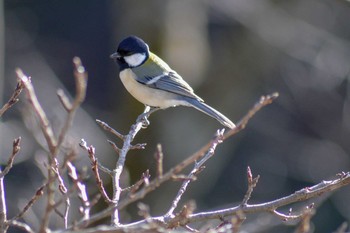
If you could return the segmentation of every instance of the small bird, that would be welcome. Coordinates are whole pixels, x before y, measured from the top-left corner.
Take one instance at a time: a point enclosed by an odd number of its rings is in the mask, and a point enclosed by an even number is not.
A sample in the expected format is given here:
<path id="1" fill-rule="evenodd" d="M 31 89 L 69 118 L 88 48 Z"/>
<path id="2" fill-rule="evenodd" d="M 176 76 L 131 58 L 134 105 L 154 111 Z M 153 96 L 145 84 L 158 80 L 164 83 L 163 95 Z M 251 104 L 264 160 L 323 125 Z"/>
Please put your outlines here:
<path id="1" fill-rule="evenodd" d="M 116 52 L 109 56 L 117 62 L 120 68 L 119 76 L 123 84 L 129 93 L 140 102 L 148 106 L 159 109 L 163 109 L 178 106 L 185 106 L 192 107 L 212 117 L 228 128 L 234 128 L 235 124 L 218 111 L 206 104 L 204 102 L 182 78 L 177 72 L 173 70 L 160 58 L 149 50 L 149 46 L 141 39 L 135 36 L 129 36 L 120 42 Z"/>

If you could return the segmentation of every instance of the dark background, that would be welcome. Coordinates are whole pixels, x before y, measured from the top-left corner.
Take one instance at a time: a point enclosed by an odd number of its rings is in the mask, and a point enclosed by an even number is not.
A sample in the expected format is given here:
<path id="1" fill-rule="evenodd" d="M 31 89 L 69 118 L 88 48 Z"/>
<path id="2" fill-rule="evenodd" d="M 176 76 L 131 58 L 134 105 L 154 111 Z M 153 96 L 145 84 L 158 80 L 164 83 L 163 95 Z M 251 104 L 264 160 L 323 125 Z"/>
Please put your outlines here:
<path id="1" fill-rule="evenodd" d="M 287 1 L 269 0 L 166 1 L 162 0 L 143 1 L 129 0 L 26 1 L 6 0 L 1 3 L 0 48 L 0 92 L 3 103 L 10 96 L 16 82 L 15 67 L 21 67 L 31 78 L 40 100 L 57 130 L 65 114 L 54 93 L 59 87 L 74 95 L 75 88 L 72 73 L 72 58 L 79 55 L 89 74 L 87 98 L 76 118 L 70 137 L 72 145 L 76 145 L 83 138 L 96 147 L 98 159 L 112 169 L 117 157 L 106 141 L 113 138 L 96 126 L 94 119 L 103 120 L 121 132 L 126 133 L 131 125 L 144 108 L 126 92 L 118 78 L 118 68 L 109 57 L 123 38 L 131 34 L 141 37 L 148 43 L 152 51 L 159 55 L 188 82 L 206 102 L 237 122 L 262 95 L 278 91 L 280 95 L 276 102 L 264 109 L 255 116 L 244 131 L 228 140 L 216 150 L 216 154 L 208 163 L 196 182 L 191 184 L 182 201 L 193 199 L 197 201 L 197 212 L 237 205 L 243 198 L 246 188 L 246 167 L 250 166 L 255 176 L 259 173 L 261 177 L 250 203 L 266 202 L 292 193 L 297 190 L 334 177 L 338 172 L 350 170 L 350 131 L 349 72 L 350 66 L 350 5 L 349 1 L 321 0 L 291 0 Z M 165 170 L 170 168 L 188 156 L 211 138 L 217 128 L 222 127 L 216 121 L 193 109 L 180 107 L 158 112 L 150 117 L 151 125 L 137 136 L 136 141 L 149 144 L 144 151 L 131 151 L 127 161 L 127 171 L 124 177 L 125 183 L 137 180 L 148 167 L 155 176 L 155 162 L 153 158 L 157 142 L 162 144 L 165 157 Z M 4 115 L 1 124 L 1 162 L 7 161 L 13 138 L 22 136 L 22 151 L 13 170 L 6 178 L 6 185 L 10 217 L 17 213 L 42 181 L 42 174 L 39 168 L 46 151 L 40 146 L 42 139 L 22 94 L 21 102 Z M 335 193 L 311 200 L 317 205 L 317 212 L 312 220 L 315 232 L 331 232 L 350 217 L 350 188 L 346 187 Z M 249 216 L 243 227 L 247 232 L 293 232 L 293 224 L 286 224 L 267 213 Z M 170 183 L 151 194 L 143 201 L 149 205 L 153 216 L 162 214 L 167 210 L 179 187 L 180 183 Z M 75 164 L 81 169 L 89 166 L 85 152 L 78 149 L 79 157 Z M 130 207 L 124 214 L 124 222 L 138 219 L 136 207 Z M 25 220 L 35 227 L 38 220 L 29 213 Z M 89 194 L 97 193 L 91 177 Z M 305 205 L 292 206 L 297 212 Z M 32 211 L 40 211 L 40 203 Z"/>

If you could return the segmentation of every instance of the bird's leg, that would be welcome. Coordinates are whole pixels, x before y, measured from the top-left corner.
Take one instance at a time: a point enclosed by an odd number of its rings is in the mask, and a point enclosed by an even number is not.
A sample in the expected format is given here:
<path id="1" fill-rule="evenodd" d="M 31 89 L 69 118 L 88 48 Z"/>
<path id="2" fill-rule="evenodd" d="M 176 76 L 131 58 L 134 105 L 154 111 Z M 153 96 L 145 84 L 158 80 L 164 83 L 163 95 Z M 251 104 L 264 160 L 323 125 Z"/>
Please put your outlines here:
<path id="1" fill-rule="evenodd" d="M 145 106 L 144 112 L 137 118 L 137 121 L 142 121 L 142 127 L 145 128 L 149 125 L 150 125 L 150 123 L 148 119 L 149 116 L 153 113 L 159 110 L 161 108 L 155 107 L 153 107 L 146 105 Z"/>

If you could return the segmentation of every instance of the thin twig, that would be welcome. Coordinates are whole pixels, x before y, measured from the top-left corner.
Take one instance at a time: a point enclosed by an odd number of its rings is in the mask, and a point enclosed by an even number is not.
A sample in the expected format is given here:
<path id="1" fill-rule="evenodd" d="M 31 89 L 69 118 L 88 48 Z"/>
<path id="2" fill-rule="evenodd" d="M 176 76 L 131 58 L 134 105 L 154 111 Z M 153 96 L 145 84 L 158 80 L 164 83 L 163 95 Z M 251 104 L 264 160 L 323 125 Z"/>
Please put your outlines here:
<path id="1" fill-rule="evenodd" d="M 44 189 L 47 185 L 48 184 L 43 184 L 45 185 L 40 186 L 37 190 L 35 194 L 28 202 L 22 210 L 14 217 L 10 220 L 13 221 L 22 218 L 23 216 L 34 204 L 44 193 Z"/>
<path id="2" fill-rule="evenodd" d="M 23 81 L 19 79 L 18 79 L 16 87 L 12 95 L 8 101 L 8 102 L 4 104 L 4 105 L 0 110 L 0 117 L 10 108 L 19 101 L 19 96 L 22 91 L 24 87 Z"/>
<path id="3" fill-rule="evenodd" d="M 223 140 L 225 140 L 230 137 L 236 134 L 245 128 L 249 121 L 259 110 L 267 105 L 271 104 L 279 95 L 276 91 L 275 93 L 269 95 L 263 96 L 260 99 L 238 123 L 235 128 L 232 129 L 226 132 L 224 136 Z"/>
<path id="4" fill-rule="evenodd" d="M 68 225 L 68 215 L 70 206 L 70 202 L 69 195 L 67 195 L 67 192 L 68 190 L 64 182 L 64 180 L 60 173 L 60 170 L 58 166 L 54 166 L 56 167 L 51 167 L 52 171 L 56 174 L 59 185 L 58 184 L 59 190 L 63 196 L 63 198 L 66 204 L 65 207 L 64 214 L 58 214 L 63 218 L 65 227 L 66 229 Z M 54 205 L 57 206 L 57 203 Z M 56 163 L 58 163 L 57 160 Z M 58 211 L 55 212 L 58 213 Z"/>
<path id="5" fill-rule="evenodd" d="M 71 111 L 72 107 L 72 105 L 69 100 L 69 99 L 62 89 L 60 89 L 57 91 L 57 95 L 62 105 L 67 112 Z"/>
<path id="6" fill-rule="evenodd" d="M 83 215 L 83 219 L 88 219 L 90 215 L 91 205 L 89 201 L 89 200 L 85 184 L 83 184 L 80 180 L 77 172 L 75 167 L 72 163 L 68 161 L 67 163 L 68 171 L 69 176 L 70 176 L 78 190 L 78 196 L 82 203 L 82 207 L 81 211 Z"/>
<path id="7" fill-rule="evenodd" d="M 111 145 L 113 149 L 116 153 L 118 156 L 120 153 L 121 149 L 119 148 L 118 147 L 115 143 L 109 140 L 106 141 Z"/>
<path id="8" fill-rule="evenodd" d="M 104 187 L 103 182 L 100 176 L 99 171 L 99 167 L 97 159 L 95 155 L 95 148 L 92 146 L 87 146 L 85 141 L 82 139 L 79 145 L 80 145 L 81 148 L 85 149 L 88 153 L 89 158 L 92 166 L 92 170 L 94 174 L 96 182 L 100 192 L 106 203 L 111 203 L 112 201 L 109 197 Z"/>
<path id="9" fill-rule="evenodd" d="M 0 172 L 0 178 L 3 178 L 10 170 L 12 168 L 15 157 L 18 153 L 20 150 L 20 148 L 21 136 L 13 141 L 13 146 L 12 153 L 9 158 L 6 165 L 4 170 Z"/>
<path id="10" fill-rule="evenodd" d="M 246 218 L 244 214 L 242 212 L 238 211 L 239 212 L 235 213 L 231 219 L 232 231 L 230 232 L 234 233 L 238 233 L 240 229 L 242 224 L 245 220 Z"/>
<path id="11" fill-rule="evenodd" d="M 12 153 L 9 158 L 7 163 L 3 171 L 2 172 L 0 168 L 0 232 L 6 232 L 8 227 L 7 222 L 7 208 L 6 204 L 5 191 L 4 178 L 5 176 L 10 170 L 12 168 L 15 157 L 18 153 L 20 150 L 20 146 L 21 138 L 19 137 L 13 141 L 13 146 Z"/>
<path id="12" fill-rule="evenodd" d="M 108 132 L 109 132 L 116 136 L 122 140 L 124 140 L 125 136 L 121 134 L 111 127 L 106 123 L 100 120 L 96 119 L 96 121 L 102 128 Z"/>
<path id="13" fill-rule="evenodd" d="M 157 168 L 157 177 L 161 177 L 163 174 L 163 153 L 161 144 L 157 144 L 155 156 Z"/>
<path id="14" fill-rule="evenodd" d="M 71 127 L 77 109 L 85 99 L 87 83 L 87 73 L 81 62 L 80 58 L 76 57 L 72 59 L 75 67 L 74 71 L 74 75 L 76 86 L 76 94 L 73 102 L 68 112 L 68 114 L 60 133 L 58 137 L 58 141 L 57 143 L 56 150 L 58 150 L 60 146 L 63 142 L 66 136 L 68 131 Z"/>
<path id="15" fill-rule="evenodd" d="M 250 168 L 248 165 L 247 170 L 247 174 L 248 188 L 246 193 L 241 204 L 242 206 L 246 205 L 251 196 L 252 193 L 257 184 L 260 177 L 259 175 L 256 177 L 254 179 Z"/>
<path id="16" fill-rule="evenodd" d="M 34 88 L 31 82 L 30 77 L 27 77 L 20 69 L 16 69 L 16 72 L 18 77 L 22 82 L 26 90 L 28 99 L 37 115 L 39 119 L 41 128 L 48 145 L 50 153 L 54 153 L 57 144 L 57 140 L 50 125 L 50 123 L 44 111 L 39 102 L 35 93 Z"/>
<path id="17" fill-rule="evenodd" d="M 150 176 L 149 170 L 146 170 L 146 171 L 142 173 L 141 178 L 134 184 L 128 187 L 123 189 L 122 191 L 125 192 L 129 191 L 131 195 L 137 191 L 140 187 L 143 184 L 148 185 Z"/>
<path id="18" fill-rule="evenodd" d="M 306 207 L 302 214 L 301 215 L 301 220 L 298 226 L 295 230 L 294 233 L 306 233 L 310 232 L 311 224 L 311 219 L 314 214 L 315 214 L 315 210 L 312 208 Z"/>
<path id="19" fill-rule="evenodd" d="M 198 162 L 196 162 L 194 167 L 191 171 L 186 178 L 186 179 L 182 184 L 177 194 L 172 203 L 170 208 L 163 218 L 166 218 L 164 219 L 173 217 L 173 213 L 178 204 L 182 197 L 182 196 L 186 191 L 188 186 L 204 163 L 208 160 L 214 155 L 216 147 L 222 142 L 222 141 L 224 130 L 218 130 L 216 134 L 214 139 L 212 140 L 212 144 L 208 150 L 207 154 Z"/>

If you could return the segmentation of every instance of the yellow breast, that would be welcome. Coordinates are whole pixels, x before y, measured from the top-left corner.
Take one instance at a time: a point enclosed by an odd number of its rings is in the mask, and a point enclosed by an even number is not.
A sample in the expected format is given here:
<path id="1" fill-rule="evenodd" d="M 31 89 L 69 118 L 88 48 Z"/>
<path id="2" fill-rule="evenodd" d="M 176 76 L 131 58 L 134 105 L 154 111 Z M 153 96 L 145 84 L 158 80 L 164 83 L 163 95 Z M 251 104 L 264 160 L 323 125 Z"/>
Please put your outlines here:
<path id="1" fill-rule="evenodd" d="M 165 108 L 172 107 L 178 105 L 187 105 L 186 102 L 180 100 L 176 100 L 176 95 L 172 93 L 149 87 L 136 81 L 135 76 L 131 69 L 125 69 L 120 72 L 120 78 L 123 84 L 129 93 L 140 102 L 149 106 L 156 107 Z"/>

